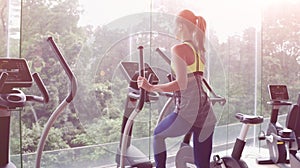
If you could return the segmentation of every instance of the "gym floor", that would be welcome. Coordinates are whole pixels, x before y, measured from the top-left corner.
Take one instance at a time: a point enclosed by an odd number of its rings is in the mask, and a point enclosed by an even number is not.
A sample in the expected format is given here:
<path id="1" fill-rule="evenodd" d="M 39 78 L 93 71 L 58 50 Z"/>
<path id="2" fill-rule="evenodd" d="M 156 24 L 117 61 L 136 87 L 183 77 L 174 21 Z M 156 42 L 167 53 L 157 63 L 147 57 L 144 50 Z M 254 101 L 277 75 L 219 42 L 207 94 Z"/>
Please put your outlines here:
<path id="1" fill-rule="evenodd" d="M 265 158 L 269 156 L 269 152 L 268 149 L 263 148 L 257 149 L 259 148 L 249 147 L 247 148 L 245 148 L 245 150 L 244 154 L 243 159 L 247 164 L 249 168 L 288 168 L 289 166 L 288 164 L 284 164 L 280 165 L 271 164 L 263 165 L 257 164 L 256 159 L 259 158 Z"/>
<path id="2" fill-rule="evenodd" d="M 263 157 L 264 158 L 269 156 L 269 154 L 268 149 L 261 149 L 253 147 L 245 147 L 242 157 L 242 161 L 243 159 L 247 164 L 249 168 L 289 168 L 289 166 L 288 164 L 284 165 L 279 165 L 271 164 L 263 165 L 257 164 L 256 159 L 259 158 Z M 175 168 L 174 162 L 173 161 L 169 161 L 168 168 Z M 220 156 L 224 156 L 229 155 L 225 153 L 227 152 L 222 152 L 221 151 Z M 189 165 L 190 168 L 195 168 L 195 166 L 193 165 Z"/>
<path id="3" fill-rule="evenodd" d="M 256 159 L 262 157 L 264 158 L 269 156 L 269 154 L 268 149 L 251 147 L 245 147 L 242 157 L 242 161 L 243 159 L 247 164 L 249 168 L 289 168 L 289 166 L 288 164 L 284 165 L 277 165 L 273 164 L 261 165 L 257 164 Z M 169 157 L 167 161 L 168 162 L 167 167 L 168 168 L 176 168 L 174 162 L 174 157 Z M 102 166 L 96 168 L 116 168 L 116 165 L 112 165 L 110 166 L 106 166 L 104 167 Z M 218 154 L 221 156 L 224 156 L 229 155 L 226 152 L 222 152 Z M 193 165 L 187 165 L 191 168 L 195 168 L 195 166 Z"/>

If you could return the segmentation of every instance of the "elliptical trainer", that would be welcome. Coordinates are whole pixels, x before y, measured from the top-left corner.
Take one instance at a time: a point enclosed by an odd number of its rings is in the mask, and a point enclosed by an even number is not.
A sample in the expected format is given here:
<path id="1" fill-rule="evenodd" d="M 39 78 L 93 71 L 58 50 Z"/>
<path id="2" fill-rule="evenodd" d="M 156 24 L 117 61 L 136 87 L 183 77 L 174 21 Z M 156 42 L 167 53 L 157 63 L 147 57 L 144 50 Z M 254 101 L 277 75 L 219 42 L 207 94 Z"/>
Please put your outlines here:
<path id="1" fill-rule="evenodd" d="M 145 102 L 155 101 L 159 99 L 159 94 L 154 92 L 147 92 L 143 89 L 139 89 L 137 85 L 137 78 L 139 75 L 147 78 L 151 84 L 157 84 L 159 80 L 157 76 L 152 69 L 148 64 L 144 63 L 143 52 L 143 46 L 139 46 L 139 63 L 135 62 L 121 62 L 121 67 L 122 71 L 126 77 L 129 82 L 129 87 L 125 107 L 122 125 L 121 132 L 120 145 L 117 151 L 116 158 L 116 162 L 118 167 L 124 168 L 126 166 L 142 168 L 152 168 L 153 166 L 151 162 L 146 155 L 131 143 L 132 127 L 133 129 L 134 120 L 139 113 L 143 107 Z"/>
<path id="2" fill-rule="evenodd" d="M 1 71 L 0 80 L 0 126 L 1 130 L 0 147 L 0 168 L 13 168 L 17 167 L 10 161 L 9 153 L 10 129 L 10 123 L 11 115 L 12 111 L 25 106 L 27 101 L 33 101 L 42 103 L 46 103 L 49 101 L 49 97 L 48 92 L 41 79 L 37 73 L 31 74 L 26 59 L 6 58 L 0 58 L 0 73 Z M 34 80 L 35 82 L 41 92 L 42 96 L 32 95 L 26 95 L 23 91 L 19 90 L 22 88 L 31 87 Z"/>

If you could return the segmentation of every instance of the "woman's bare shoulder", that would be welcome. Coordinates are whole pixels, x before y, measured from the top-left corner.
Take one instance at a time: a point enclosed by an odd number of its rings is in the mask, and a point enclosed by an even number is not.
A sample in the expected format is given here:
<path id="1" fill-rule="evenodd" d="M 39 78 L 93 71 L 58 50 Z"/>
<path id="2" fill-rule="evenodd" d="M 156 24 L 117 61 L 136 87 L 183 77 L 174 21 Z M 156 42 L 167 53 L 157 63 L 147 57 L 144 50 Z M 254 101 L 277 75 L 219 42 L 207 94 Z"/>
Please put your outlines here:
<path id="1" fill-rule="evenodd" d="M 185 55 L 188 48 L 185 44 L 179 44 L 175 45 L 171 48 L 171 52 L 177 55 L 178 56 L 180 56 Z"/>
<path id="2" fill-rule="evenodd" d="M 171 49 L 172 55 L 175 55 L 180 57 L 184 60 L 189 64 L 193 62 L 194 61 L 193 58 L 193 52 L 189 46 L 185 44 L 180 44 L 173 46 Z M 189 58 L 190 56 L 191 54 L 191 58 Z"/>

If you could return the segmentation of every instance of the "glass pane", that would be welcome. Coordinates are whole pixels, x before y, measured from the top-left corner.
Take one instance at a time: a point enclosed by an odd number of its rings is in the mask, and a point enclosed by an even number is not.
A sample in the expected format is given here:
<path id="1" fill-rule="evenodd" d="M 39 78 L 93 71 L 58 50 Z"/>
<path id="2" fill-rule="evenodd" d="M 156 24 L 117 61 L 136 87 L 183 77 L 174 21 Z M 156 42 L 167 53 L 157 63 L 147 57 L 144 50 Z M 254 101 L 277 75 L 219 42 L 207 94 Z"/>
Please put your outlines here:
<path id="1" fill-rule="evenodd" d="M 1 57 L 6 57 L 8 53 L 7 49 L 8 47 L 7 29 L 8 29 L 7 25 L 8 21 L 8 1 L 4 1 L 4 0 L 0 2 L 1 8 L 2 12 L 3 10 L 3 15 L 2 17 L 3 21 L 1 23 L 1 28 L 0 26 L 1 33 L 1 37 L 5 37 L 6 38 L 1 38 L 1 47 L 2 45 L 0 52 L 1 50 Z"/>
<path id="2" fill-rule="evenodd" d="M 9 0 L 3 0 L 0 2 L 1 14 L 1 28 L 0 26 L 1 34 L 1 45 L 2 46 L 0 51 L 1 57 L 19 57 L 19 49 L 20 29 L 20 19 L 21 11 L 20 13 L 21 4 L 20 0 L 13 0 L 7 1 Z"/>
<path id="3" fill-rule="evenodd" d="M 262 114 L 265 118 L 263 127 L 263 130 L 269 134 L 275 131 L 286 127 L 288 119 L 287 115 L 292 108 L 289 106 L 277 106 L 278 111 L 274 108 L 275 106 L 270 105 L 271 98 L 268 89 L 268 85 L 272 84 L 274 85 L 278 84 L 287 86 L 289 98 L 290 102 L 299 104 L 299 36 L 299 13 L 300 1 L 287 1 L 279 0 L 277 1 L 267 1 L 263 4 L 262 23 L 262 49 L 261 71 L 262 75 L 261 82 L 261 88 L 262 92 L 261 96 L 262 110 Z M 288 148 L 280 148 L 280 155 L 275 155 L 282 163 L 286 159 L 283 154 Z M 272 145 L 267 147 L 268 142 L 266 143 L 262 143 L 263 150 L 265 148 L 270 153 L 278 149 Z M 272 131 L 271 124 L 267 125 L 272 117 L 272 120 L 276 119 L 276 130 Z M 289 146 L 293 146 L 290 143 Z"/>
<path id="4" fill-rule="evenodd" d="M 53 52 L 46 40 L 49 36 L 53 37 L 77 78 L 78 88 L 75 99 L 58 118 L 50 132 L 43 154 L 42 161 L 42 166 L 53 167 L 61 166 L 70 167 L 116 165 L 115 160 L 119 146 L 123 116 L 129 116 L 124 110 L 130 79 L 125 75 L 121 65 L 122 62 L 137 62 L 140 54 L 139 46 L 143 46 L 143 53 L 145 60 L 157 74 L 161 83 L 167 82 L 167 75 L 170 71 L 170 67 L 167 62 L 163 60 L 157 51 L 158 48 L 169 57 L 171 57 L 170 47 L 179 42 L 174 36 L 174 22 L 176 14 L 183 9 L 190 9 L 207 20 L 206 48 L 207 66 L 205 77 L 218 95 L 225 97 L 227 101 L 224 107 L 216 103 L 213 108 L 218 120 L 214 136 L 214 152 L 218 152 L 224 145 L 229 150 L 240 131 L 240 123 L 235 119 L 234 114 L 240 112 L 248 114 L 255 114 L 260 113 L 260 74 L 261 70 L 260 41 L 260 10 L 256 1 L 241 2 L 232 0 L 218 3 L 210 0 L 197 1 L 181 0 L 168 0 L 164 1 L 152 0 L 132 0 L 120 1 L 112 0 L 106 3 L 99 4 L 91 0 L 59 0 L 31 1 L 23 0 L 22 5 L 21 57 L 28 59 L 32 72 L 38 72 L 49 91 L 51 100 L 48 104 L 33 104 L 22 114 L 23 128 L 28 134 L 23 140 L 24 162 L 24 167 L 34 167 L 35 153 L 42 130 L 50 116 L 69 91 L 69 82 Z M 145 104 L 143 109 L 136 118 L 131 136 L 132 144 L 139 148 L 146 156 L 152 159 L 152 134 L 162 109 L 168 98 L 162 96 L 158 99 Z M 183 137 L 167 140 L 168 154 L 174 157 Z M 34 139 L 36 143 L 28 143 L 29 139 Z M 32 90 L 38 92 L 34 86 Z"/>
<path id="5" fill-rule="evenodd" d="M 22 166 L 21 147 L 21 125 L 20 112 L 21 110 L 13 108 L 9 109 L 5 109 L 8 102 L 9 104 L 8 98 L 4 97 L 9 93 L 5 89 L 1 88 L 1 130 L 1 167 L 5 166 L 5 164 L 10 160 L 9 166 L 16 165 L 14 166 L 20 167 Z M 3 0 L 0 2 L 1 16 L 1 20 L 0 27 L 1 37 L 0 44 L 1 42 L 0 57 L 3 58 L 7 57 L 14 58 L 19 57 L 20 24 L 21 6 L 21 2 L 18 0 Z M 7 110 L 11 114 L 7 115 Z"/>
<path id="6" fill-rule="evenodd" d="M 8 39 L 7 37 L 8 50 L 7 57 L 12 57 L 16 58 L 20 57 L 20 33 L 21 25 L 20 21 L 21 15 L 21 0 L 10 0 L 8 1 L 9 5 L 9 21 L 7 24 L 8 28 L 7 35 Z"/>
<path id="7" fill-rule="evenodd" d="M 289 95 L 291 101 L 296 102 L 298 98 L 299 82 L 298 78 L 299 74 L 299 39 L 299 32 L 298 34 L 299 26 L 299 10 L 297 10 L 300 4 L 300 1 L 276 1 L 276 2 L 265 4 L 263 14 L 263 18 L 262 27 L 263 35 L 262 42 L 263 46 L 262 73 L 262 92 L 264 103 L 264 108 L 268 108 L 265 102 L 269 100 L 267 88 L 267 84 L 284 84 L 288 86 Z M 269 112 L 266 112 L 265 115 L 269 115 Z M 283 8 L 286 10 L 281 10 Z"/>

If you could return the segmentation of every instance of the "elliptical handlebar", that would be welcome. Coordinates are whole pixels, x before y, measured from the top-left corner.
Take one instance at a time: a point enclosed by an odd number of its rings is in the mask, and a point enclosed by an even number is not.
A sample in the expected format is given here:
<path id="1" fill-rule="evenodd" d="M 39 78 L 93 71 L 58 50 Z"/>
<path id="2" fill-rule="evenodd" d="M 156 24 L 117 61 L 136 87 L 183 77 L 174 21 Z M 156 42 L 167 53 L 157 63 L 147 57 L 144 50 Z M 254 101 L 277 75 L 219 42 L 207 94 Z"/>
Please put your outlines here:
<path id="1" fill-rule="evenodd" d="M 69 66 L 65 60 L 63 56 L 59 50 L 52 37 L 49 37 L 47 40 L 52 48 L 54 50 L 55 54 L 60 62 L 60 63 L 67 75 L 70 80 L 71 84 L 71 89 L 68 96 L 67 96 L 66 100 L 67 102 L 71 102 L 75 96 L 77 89 L 77 83 L 76 78 L 71 70 Z"/>
<path id="2" fill-rule="evenodd" d="M 121 168 L 125 168 L 125 156 L 127 151 L 128 135 L 129 135 L 135 118 L 142 109 L 146 100 L 146 92 L 144 89 L 140 88 L 139 89 L 139 95 L 138 95 L 134 92 L 129 92 L 128 97 L 133 96 L 130 98 L 138 99 L 137 105 L 135 107 L 132 113 L 131 112 L 129 116 L 127 116 L 127 120 L 125 124 L 124 129 L 122 133 L 120 152 L 120 166 Z M 139 76 L 144 77 L 145 77 L 144 61 L 143 52 L 143 46 L 139 46 L 138 48 L 139 50 Z M 151 75 L 148 76 L 151 78 Z"/>
<path id="3" fill-rule="evenodd" d="M 5 82 L 6 81 L 8 77 L 8 73 L 4 72 L 2 74 L 1 72 L 0 81 L 0 91 L 3 89 Z"/>
<path id="4" fill-rule="evenodd" d="M 156 48 L 156 50 L 159 54 L 167 63 L 168 64 L 170 65 L 171 64 L 171 60 L 168 58 L 170 57 L 168 57 L 158 48 Z"/>
<path id="5" fill-rule="evenodd" d="M 215 97 L 213 97 L 209 98 L 213 105 L 216 103 L 218 103 L 223 106 L 226 104 L 226 99 L 223 97 L 215 95 L 217 96 Z"/>
<path id="6" fill-rule="evenodd" d="M 138 47 L 139 51 L 139 74 L 141 77 L 145 77 L 144 66 L 144 61 L 143 50 L 143 46 L 140 46 Z M 141 88 L 140 89 L 140 94 L 138 103 L 137 108 L 139 111 L 142 110 L 143 106 L 144 106 L 145 98 L 145 90 Z"/>
<path id="7" fill-rule="evenodd" d="M 49 101 L 49 94 L 43 82 L 38 74 L 39 73 L 33 73 L 32 76 L 39 89 L 42 94 L 42 96 L 30 95 L 26 95 L 26 100 L 29 101 L 34 101 L 42 103 L 48 103 Z"/>
<path id="8" fill-rule="evenodd" d="M 67 75 L 70 81 L 71 88 L 68 95 L 58 106 L 55 110 L 51 115 L 46 124 L 42 133 L 38 146 L 36 158 L 36 163 L 35 168 L 40 168 L 40 166 L 42 154 L 45 144 L 50 129 L 58 117 L 64 110 L 67 106 L 72 101 L 76 94 L 77 88 L 77 81 L 75 76 L 66 62 L 63 56 L 56 45 L 52 37 L 49 37 L 47 40 L 54 51 L 60 63 Z"/>

